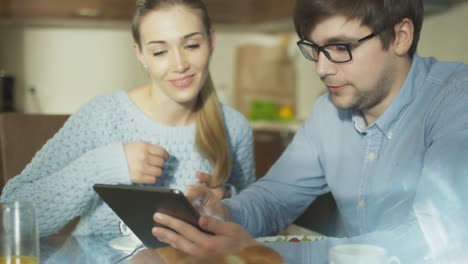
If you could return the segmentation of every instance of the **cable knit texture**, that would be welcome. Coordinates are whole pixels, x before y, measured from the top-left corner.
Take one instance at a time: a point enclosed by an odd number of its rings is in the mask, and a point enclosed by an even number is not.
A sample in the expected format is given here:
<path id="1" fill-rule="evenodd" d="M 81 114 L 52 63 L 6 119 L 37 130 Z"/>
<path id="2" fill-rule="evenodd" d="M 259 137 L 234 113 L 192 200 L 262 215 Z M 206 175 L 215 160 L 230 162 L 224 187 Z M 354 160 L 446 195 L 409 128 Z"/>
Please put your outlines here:
<path id="1" fill-rule="evenodd" d="M 119 235 L 118 218 L 112 211 L 98 196 L 92 188 L 94 183 L 121 184 L 132 184 L 123 146 L 127 142 L 144 141 L 161 146 L 171 155 L 164 165 L 163 174 L 154 185 L 184 190 L 186 186 L 197 182 L 196 171 L 202 171 L 211 175 L 213 168 L 208 160 L 199 154 L 195 145 L 195 125 L 183 127 L 171 127 L 158 124 L 143 114 L 130 99 L 125 91 L 117 91 L 100 96 L 85 105 L 75 114 L 70 117 L 64 125 L 42 148 L 20 174 L 9 181 L 3 191 L 2 202 L 17 200 L 26 200 L 34 203 L 37 211 L 40 235 L 45 236 L 55 233 L 71 220 L 80 215 L 80 221 L 74 232 L 75 235 L 88 235 L 92 234 L 109 235 Z M 227 183 L 232 184 L 239 192 L 254 180 L 254 169 L 252 131 L 246 119 L 238 112 L 225 105 L 221 105 L 233 161 L 233 168 Z"/>

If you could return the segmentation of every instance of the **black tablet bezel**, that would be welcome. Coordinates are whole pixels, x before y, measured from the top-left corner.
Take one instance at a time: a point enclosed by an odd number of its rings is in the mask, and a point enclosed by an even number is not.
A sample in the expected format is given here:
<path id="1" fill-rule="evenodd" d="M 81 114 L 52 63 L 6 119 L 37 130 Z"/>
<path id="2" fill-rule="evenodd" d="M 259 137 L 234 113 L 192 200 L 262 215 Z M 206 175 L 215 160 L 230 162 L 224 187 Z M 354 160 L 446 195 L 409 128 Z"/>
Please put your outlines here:
<path id="1" fill-rule="evenodd" d="M 200 229 L 198 225 L 199 214 L 187 199 L 181 191 L 173 189 L 157 187 L 126 185 L 94 184 L 93 188 L 103 200 L 118 216 L 143 243 L 146 247 L 151 248 L 166 246 L 166 244 L 161 242 L 154 237 L 151 232 L 152 228 L 157 225 L 153 219 L 154 212 L 160 212 L 177 218 L 193 225 Z"/>

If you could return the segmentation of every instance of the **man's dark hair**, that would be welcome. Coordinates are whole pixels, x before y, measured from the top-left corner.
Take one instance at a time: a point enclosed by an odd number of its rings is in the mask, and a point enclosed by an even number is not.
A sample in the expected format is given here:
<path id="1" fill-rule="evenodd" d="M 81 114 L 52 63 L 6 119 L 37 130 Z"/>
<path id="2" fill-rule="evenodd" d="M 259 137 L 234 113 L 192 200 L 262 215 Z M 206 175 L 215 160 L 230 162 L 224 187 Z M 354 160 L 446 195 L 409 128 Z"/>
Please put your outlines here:
<path id="1" fill-rule="evenodd" d="M 317 24 L 326 19 L 336 15 L 341 15 L 347 17 L 351 20 L 356 19 L 362 22 L 362 24 L 370 27 L 375 32 L 380 32 L 379 36 L 383 44 L 384 49 L 388 49 L 391 42 L 395 37 L 394 26 L 405 18 L 412 20 L 414 27 L 414 36 L 412 45 L 407 53 L 412 57 L 416 51 L 424 16 L 423 0 L 296 0 L 294 12 L 294 21 L 297 34 L 302 39 L 307 39 L 310 32 L 314 29 Z"/>

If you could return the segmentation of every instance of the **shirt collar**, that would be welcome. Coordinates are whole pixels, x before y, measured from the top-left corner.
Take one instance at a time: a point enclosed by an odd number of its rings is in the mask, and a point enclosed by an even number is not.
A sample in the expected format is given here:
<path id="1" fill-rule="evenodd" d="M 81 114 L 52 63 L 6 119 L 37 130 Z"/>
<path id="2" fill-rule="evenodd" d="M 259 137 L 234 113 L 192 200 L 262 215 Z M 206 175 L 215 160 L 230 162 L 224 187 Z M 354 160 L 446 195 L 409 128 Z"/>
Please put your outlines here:
<path id="1" fill-rule="evenodd" d="M 391 128 L 404 114 L 416 96 L 425 79 L 427 70 L 422 59 L 417 55 L 415 54 L 407 77 L 400 91 L 388 108 L 376 121 L 371 127 L 375 125 L 377 127 L 388 137 L 392 137 Z M 364 117 L 360 111 L 352 111 L 352 118 L 356 130 L 360 133 L 367 133 L 368 129 Z"/>

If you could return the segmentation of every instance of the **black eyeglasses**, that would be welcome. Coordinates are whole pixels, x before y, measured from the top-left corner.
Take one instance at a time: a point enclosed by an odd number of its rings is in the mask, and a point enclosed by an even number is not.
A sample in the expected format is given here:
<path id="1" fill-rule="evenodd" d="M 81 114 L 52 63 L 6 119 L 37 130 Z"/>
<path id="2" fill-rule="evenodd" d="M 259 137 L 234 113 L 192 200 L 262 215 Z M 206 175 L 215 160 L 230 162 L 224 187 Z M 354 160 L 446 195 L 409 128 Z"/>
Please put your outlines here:
<path id="1" fill-rule="evenodd" d="M 343 43 L 334 43 L 321 46 L 307 41 L 303 39 L 298 41 L 297 44 L 305 58 L 312 61 L 317 62 L 321 51 L 331 62 L 338 63 L 343 63 L 348 62 L 352 60 L 352 55 L 351 50 L 355 47 L 363 42 L 372 38 L 378 35 L 378 33 L 374 32 L 358 40 L 353 42 Z"/>

